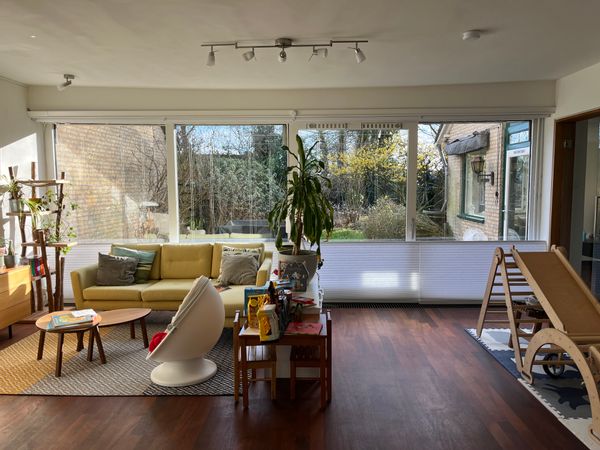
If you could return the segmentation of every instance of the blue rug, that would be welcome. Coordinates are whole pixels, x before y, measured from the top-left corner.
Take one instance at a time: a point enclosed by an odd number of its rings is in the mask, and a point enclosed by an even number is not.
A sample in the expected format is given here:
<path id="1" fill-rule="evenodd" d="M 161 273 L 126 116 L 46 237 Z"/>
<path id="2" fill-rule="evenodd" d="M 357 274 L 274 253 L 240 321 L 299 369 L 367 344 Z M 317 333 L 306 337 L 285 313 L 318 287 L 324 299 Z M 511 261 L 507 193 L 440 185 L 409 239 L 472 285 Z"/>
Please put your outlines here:
<path id="1" fill-rule="evenodd" d="M 547 375 L 539 365 L 534 366 L 534 385 L 530 385 L 523 380 L 516 368 L 513 350 L 508 345 L 510 334 L 510 329 L 484 329 L 481 338 L 477 338 L 475 329 L 464 329 L 474 339 L 533 395 L 560 420 L 560 422 L 590 448 L 600 448 L 588 435 L 588 428 L 591 423 L 591 411 L 586 389 L 582 384 L 582 379 L 575 367 L 567 366 L 563 375 L 559 378 L 553 378 Z M 527 341 L 521 340 L 523 349 L 527 347 Z"/>

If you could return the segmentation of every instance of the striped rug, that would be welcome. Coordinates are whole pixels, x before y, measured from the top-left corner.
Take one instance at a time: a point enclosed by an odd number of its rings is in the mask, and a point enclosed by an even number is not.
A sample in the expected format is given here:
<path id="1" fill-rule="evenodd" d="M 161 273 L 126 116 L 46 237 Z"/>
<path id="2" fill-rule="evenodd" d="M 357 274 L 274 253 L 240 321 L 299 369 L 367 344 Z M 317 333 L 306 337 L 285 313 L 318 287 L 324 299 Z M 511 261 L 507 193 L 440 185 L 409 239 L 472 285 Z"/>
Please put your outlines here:
<path id="1" fill-rule="evenodd" d="M 76 353 L 76 341 L 75 334 L 66 334 L 64 343 L 62 376 L 58 379 L 54 376 L 57 340 L 57 336 L 51 333 L 47 333 L 43 359 L 36 360 L 39 334 L 36 333 L 18 341 L 0 352 L 0 394 L 42 395 L 61 396 L 144 396 L 189 395 L 208 396 L 233 394 L 232 329 L 224 329 L 220 340 L 207 357 L 218 365 L 218 370 L 216 376 L 201 384 L 187 387 L 169 388 L 153 384 L 150 379 L 150 373 L 159 363 L 145 360 L 148 350 L 143 347 L 139 325 L 137 327 L 136 339 L 130 339 L 129 324 L 100 330 L 107 360 L 107 364 L 101 364 L 96 347 L 92 363 L 87 361 L 87 349 Z M 148 336 L 165 329 L 165 324 L 150 322 L 148 326 Z M 84 341 L 87 348 L 87 333 Z"/>

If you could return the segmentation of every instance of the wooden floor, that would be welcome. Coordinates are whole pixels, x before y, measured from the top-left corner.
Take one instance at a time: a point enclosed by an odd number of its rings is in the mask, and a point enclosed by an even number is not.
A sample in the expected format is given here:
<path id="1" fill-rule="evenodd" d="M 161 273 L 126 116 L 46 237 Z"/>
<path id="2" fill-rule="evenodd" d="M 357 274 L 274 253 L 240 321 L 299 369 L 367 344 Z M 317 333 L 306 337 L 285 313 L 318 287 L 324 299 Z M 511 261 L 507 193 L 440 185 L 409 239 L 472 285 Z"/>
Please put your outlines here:
<path id="1" fill-rule="evenodd" d="M 46 397 L 0 396 L 0 448 L 170 449 L 200 448 L 205 449 L 453 449 L 568 449 L 585 448 L 562 425 L 483 349 L 464 332 L 464 327 L 474 327 L 478 310 L 474 308 L 333 309 L 333 401 L 326 411 L 320 413 L 318 391 L 315 385 L 307 382 L 298 388 L 299 400 L 290 402 L 288 384 L 282 380 L 278 387 L 279 400 L 272 402 L 264 382 L 252 388 L 249 410 L 245 411 L 229 397 Z M 34 331 L 30 326 L 15 326 L 15 340 Z M 5 330 L 0 335 L 0 349 L 10 344 Z"/>

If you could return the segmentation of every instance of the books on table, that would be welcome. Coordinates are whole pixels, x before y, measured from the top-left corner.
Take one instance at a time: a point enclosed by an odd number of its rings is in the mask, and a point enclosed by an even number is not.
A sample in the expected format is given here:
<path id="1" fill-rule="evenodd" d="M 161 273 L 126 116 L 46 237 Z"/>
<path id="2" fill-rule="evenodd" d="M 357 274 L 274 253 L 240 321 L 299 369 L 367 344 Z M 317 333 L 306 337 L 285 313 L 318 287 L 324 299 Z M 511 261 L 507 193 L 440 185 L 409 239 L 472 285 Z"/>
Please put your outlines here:
<path id="1" fill-rule="evenodd" d="M 49 329 L 62 329 L 72 327 L 76 327 L 86 325 L 92 323 L 96 315 L 95 311 L 91 310 L 83 310 L 81 311 L 66 312 L 52 316 L 49 326 Z"/>

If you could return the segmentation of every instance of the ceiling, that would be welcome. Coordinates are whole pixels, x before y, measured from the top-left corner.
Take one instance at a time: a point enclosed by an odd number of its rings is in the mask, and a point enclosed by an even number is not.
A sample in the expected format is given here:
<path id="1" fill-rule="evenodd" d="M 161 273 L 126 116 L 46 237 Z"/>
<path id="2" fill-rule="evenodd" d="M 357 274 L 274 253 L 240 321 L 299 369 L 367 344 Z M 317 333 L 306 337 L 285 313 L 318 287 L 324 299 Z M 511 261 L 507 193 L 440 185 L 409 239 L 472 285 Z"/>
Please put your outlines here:
<path id="1" fill-rule="evenodd" d="M 219 89 L 308 88 L 402 86 L 556 79 L 600 61 L 599 1 L 583 0 L 502 0 L 303 0 L 169 0 L 0 0 L 0 75 L 26 84 L 37 85 L 55 85 L 61 82 L 63 73 L 76 73 L 75 85 L 84 86 L 191 88 Z M 343 45 L 330 49 L 328 59 L 315 58 L 309 63 L 310 48 L 289 49 L 287 63 L 277 62 L 277 49 L 257 50 L 257 61 L 243 62 L 240 51 L 229 48 L 218 49 L 215 67 L 206 67 L 207 49 L 199 47 L 202 42 L 240 41 L 244 43 L 269 43 L 277 37 L 291 37 L 300 43 L 349 38 L 370 40 L 362 46 L 368 60 L 358 65 L 352 52 Z M 465 42 L 461 39 L 462 31 L 474 28 L 485 30 L 481 40 Z"/>

